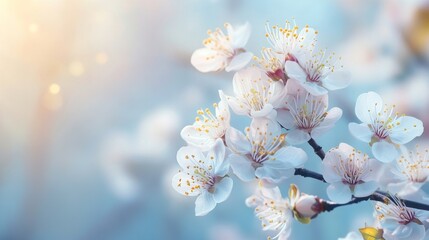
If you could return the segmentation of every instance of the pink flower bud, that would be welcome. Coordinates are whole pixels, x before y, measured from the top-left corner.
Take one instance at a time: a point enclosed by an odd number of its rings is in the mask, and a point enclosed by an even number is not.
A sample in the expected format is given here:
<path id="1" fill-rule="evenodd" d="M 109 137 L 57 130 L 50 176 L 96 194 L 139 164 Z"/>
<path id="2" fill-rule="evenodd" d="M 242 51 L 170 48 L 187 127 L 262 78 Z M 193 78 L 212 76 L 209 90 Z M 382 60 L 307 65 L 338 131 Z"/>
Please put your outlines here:
<path id="1" fill-rule="evenodd" d="M 299 214 L 301 217 L 308 218 L 313 218 L 323 210 L 322 205 L 319 198 L 315 196 L 303 194 L 299 198 L 297 202 L 296 201 L 295 209 Z"/>
<path id="2" fill-rule="evenodd" d="M 266 73 L 271 79 L 276 81 L 281 80 L 285 81 L 287 80 L 284 72 L 283 69 L 278 69 L 274 71 L 269 71 Z"/>

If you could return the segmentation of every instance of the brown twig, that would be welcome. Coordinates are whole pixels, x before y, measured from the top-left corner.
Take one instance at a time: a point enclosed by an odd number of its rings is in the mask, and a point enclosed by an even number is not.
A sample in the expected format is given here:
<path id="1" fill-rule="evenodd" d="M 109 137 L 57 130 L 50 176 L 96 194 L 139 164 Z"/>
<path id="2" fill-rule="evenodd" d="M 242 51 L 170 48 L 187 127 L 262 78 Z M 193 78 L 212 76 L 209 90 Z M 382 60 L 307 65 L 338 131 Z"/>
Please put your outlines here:
<path id="1" fill-rule="evenodd" d="M 391 198 L 389 193 L 381 191 L 376 191 L 376 192 L 366 197 L 354 197 L 350 202 L 342 204 L 334 203 L 326 201 L 323 201 L 324 211 L 328 212 L 338 207 L 345 206 L 369 200 L 383 202 L 385 202 L 386 198 Z M 295 169 L 295 175 L 296 175 L 315 179 L 322 182 L 326 182 L 321 174 L 307 169 L 302 168 Z M 429 205 L 409 200 L 403 199 L 399 199 L 408 207 L 423 210 L 429 211 Z"/>

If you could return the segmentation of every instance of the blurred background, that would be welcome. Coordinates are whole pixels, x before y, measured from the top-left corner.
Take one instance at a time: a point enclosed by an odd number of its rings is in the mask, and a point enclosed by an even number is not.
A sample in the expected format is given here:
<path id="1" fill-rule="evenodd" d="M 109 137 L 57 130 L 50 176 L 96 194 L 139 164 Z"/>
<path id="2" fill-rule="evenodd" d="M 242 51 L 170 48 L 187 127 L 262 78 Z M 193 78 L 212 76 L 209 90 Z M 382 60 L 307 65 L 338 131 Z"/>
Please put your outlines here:
<path id="1" fill-rule="evenodd" d="M 377 91 L 399 107 L 400 111 L 420 118 L 429 127 L 429 1 L 414 0 L 351 0 L 301 1 L 279 0 L 263 1 L 219 0 L 0 0 L 0 239 L 56 239 L 69 240 L 114 239 L 167 239 L 250 240 L 267 238 L 252 210 L 244 206 L 244 200 L 253 192 L 253 186 L 236 181 L 230 198 L 205 217 L 194 217 L 194 199 L 183 197 L 171 188 L 171 177 L 179 170 L 175 155 L 178 148 L 185 144 L 178 134 L 182 127 L 193 122 L 198 108 L 210 106 L 218 101 L 217 90 L 222 89 L 231 94 L 232 74 L 222 73 L 202 74 L 190 65 L 190 56 L 194 50 L 201 47 L 207 29 L 213 29 L 227 22 L 233 24 L 251 23 L 253 31 L 247 49 L 258 55 L 261 48 L 268 45 L 264 36 L 265 21 L 282 25 L 286 19 L 294 19 L 300 27 L 308 24 L 319 31 L 319 43 L 342 56 L 345 68 L 351 71 L 353 78 L 352 86 L 330 94 L 330 105 L 342 108 L 345 114 L 334 130 L 317 140 L 327 150 L 342 141 L 368 152 L 368 147 L 351 137 L 347 129 L 348 122 L 355 121 L 354 110 L 355 99 L 359 94 L 370 90 Z M 372 223 L 372 202 L 337 209 L 333 212 L 321 215 L 307 226 L 294 222 L 292 239 L 335 239 L 346 236 L 347 232 Z M 281 186 L 285 196 L 290 183 L 295 182 L 302 191 L 326 198 L 325 185 L 311 180 L 295 177 Z M 320 162 L 307 146 L 303 145 L 311 159 L 307 167 L 320 172 Z M 247 118 L 233 117 L 232 125 L 241 130 L 249 123 Z M 426 143 L 428 133 L 411 144 Z"/>

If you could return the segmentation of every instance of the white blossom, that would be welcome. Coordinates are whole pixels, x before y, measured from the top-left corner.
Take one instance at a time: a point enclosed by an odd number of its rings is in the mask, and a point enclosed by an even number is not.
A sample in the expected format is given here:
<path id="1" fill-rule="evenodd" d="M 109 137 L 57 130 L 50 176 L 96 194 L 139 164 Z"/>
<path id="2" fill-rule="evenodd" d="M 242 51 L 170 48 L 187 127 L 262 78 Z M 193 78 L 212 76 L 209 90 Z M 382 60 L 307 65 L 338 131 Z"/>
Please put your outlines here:
<path id="1" fill-rule="evenodd" d="M 254 118 L 269 118 L 274 119 L 276 115 L 276 109 L 277 109 L 283 106 L 283 99 L 285 95 L 284 86 L 281 81 L 273 81 L 257 67 L 250 67 L 235 73 L 233 80 L 233 89 L 235 96 L 226 96 L 229 105 L 234 112 L 239 115 L 245 115 Z"/>
<path id="2" fill-rule="evenodd" d="M 201 216 L 205 215 L 214 209 L 217 203 L 220 203 L 226 200 L 229 196 L 232 189 L 233 183 L 231 178 L 227 176 L 229 169 L 229 163 L 223 159 L 225 159 L 225 147 L 222 140 L 218 139 L 212 149 L 209 150 L 207 154 L 203 154 L 200 149 L 190 146 L 182 147 L 177 154 L 177 160 L 182 169 L 172 178 L 172 187 L 178 192 L 186 196 L 198 196 L 195 203 L 195 212 L 196 216 Z"/>
<path id="3" fill-rule="evenodd" d="M 261 52 L 261 57 L 259 58 L 255 56 L 254 58 L 265 71 L 268 76 L 274 80 L 280 80 L 286 81 L 286 77 L 284 68 L 286 60 L 296 60 L 296 57 L 304 52 L 309 51 L 315 47 L 317 32 L 313 29 L 306 25 L 300 32 L 298 26 L 294 25 L 292 26 L 291 22 L 287 21 L 284 28 L 277 25 L 271 27 L 268 22 L 266 25 L 266 37 L 272 48 L 263 48 Z"/>
<path id="4" fill-rule="evenodd" d="M 327 189 L 327 193 L 330 199 L 338 203 L 344 203 L 349 202 L 352 198 L 352 196 L 359 197 L 365 197 L 375 192 L 378 187 L 378 183 L 376 182 L 377 172 L 380 163 L 374 159 L 370 159 L 367 155 L 345 143 L 341 143 L 338 147 L 332 148 L 326 155 L 323 161 L 323 176 L 326 182 L 330 184 Z"/>
<path id="5" fill-rule="evenodd" d="M 286 139 L 290 144 L 300 144 L 309 140 L 313 137 L 317 137 L 331 129 L 342 115 L 342 110 L 336 107 L 333 108 L 328 111 L 328 95 L 314 96 L 307 91 L 293 80 L 289 80 L 286 85 L 287 93 L 285 104 L 287 108 L 278 110 L 278 115 L 277 119 L 284 128 L 288 129 L 288 133 Z"/>
<path id="6" fill-rule="evenodd" d="M 258 62 L 260 66 L 271 79 L 277 81 L 277 80 L 281 80 L 286 81 L 286 76 L 284 71 L 285 57 L 284 55 L 274 51 L 272 48 L 263 48 L 261 51 L 261 57 L 253 56 L 254 60 Z"/>
<path id="7" fill-rule="evenodd" d="M 227 72 L 232 71 L 236 71 L 244 67 L 251 61 L 253 54 L 245 50 L 244 48 L 250 36 L 250 25 L 247 23 L 241 26 L 234 28 L 230 23 L 225 23 L 225 27 L 227 30 L 228 35 L 225 35 L 222 30 L 218 28 L 214 31 L 208 31 L 209 37 L 203 41 L 205 47 L 197 50 L 192 54 L 191 61 L 192 65 L 198 70 L 202 72 L 220 71 L 225 69 Z"/>
<path id="8" fill-rule="evenodd" d="M 292 215 L 290 208 L 288 199 L 283 199 L 280 191 L 278 187 L 272 188 L 266 188 L 260 187 L 255 194 L 246 199 L 246 206 L 255 208 L 255 214 L 261 222 L 262 228 L 265 231 L 270 231 L 274 232 L 275 236 L 271 238 L 270 236 L 268 239 L 274 239 L 285 240 L 289 239 L 291 233 Z"/>
<path id="9" fill-rule="evenodd" d="M 397 159 L 392 166 L 391 173 L 393 173 L 393 177 L 392 181 L 388 184 L 388 189 L 394 191 L 400 196 L 407 196 L 415 193 L 419 191 L 422 186 L 429 181 L 429 149 L 420 150 L 418 145 L 414 151 L 408 151 L 406 147 L 402 145 L 401 150 L 402 154 Z"/>
<path id="10" fill-rule="evenodd" d="M 399 154 L 397 149 L 398 145 L 407 143 L 423 133 L 423 123 L 419 120 L 413 117 L 401 115 L 395 111 L 395 106 L 384 105 L 381 97 L 376 92 L 369 92 L 360 95 L 357 100 L 355 110 L 356 115 L 362 124 L 352 123 L 349 124 L 349 129 L 352 135 L 363 142 L 369 143 L 372 148 L 372 152 L 375 158 L 383 162 L 392 162 Z"/>
<path id="11" fill-rule="evenodd" d="M 266 31 L 265 35 L 273 50 L 277 53 L 283 56 L 282 61 L 291 60 L 295 60 L 297 56 L 305 52 L 310 51 L 315 48 L 317 31 L 307 25 L 299 31 L 299 27 L 295 23 L 292 27 L 292 23 L 290 21 L 286 21 L 285 26 L 281 27 L 277 25 L 271 27 L 268 22 L 265 27 Z"/>
<path id="12" fill-rule="evenodd" d="M 250 181 L 256 178 L 272 183 L 277 183 L 284 179 L 292 176 L 295 172 L 295 168 L 303 166 L 307 159 L 307 155 L 302 149 L 290 146 L 286 146 L 285 138 L 285 134 L 281 133 L 281 127 L 274 121 L 263 119 L 254 119 L 250 127 L 246 128 L 245 134 L 231 127 L 226 134 L 226 143 L 233 153 L 229 155 L 229 161 L 234 172 L 242 181 Z"/>
<path id="13" fill-rule="evenodd" d="M 196 147 L 206 150 L 213 146 L 217 139 L 224 137 L 226 131 L 230 126 L 230 114 L 228 105 L 226 101 L 221 94 L 221 100 L 218 104 L 214 104 L 215 114 L 213 114 L 207 107 L 205 110 L 201 109 L 197 111 L 198 117 L 196 117 L 194 124 L 187 126 L 182 130 L 181 135 L 184 140 L 189 144 Z"/>
<path id="14" fill-rule="evenodd" d="M 319 51 L 313 50 L 297 56 L 295 61 L 286 61 L 285 66 L 285 71 L 288 77 L 297 81 L 309 92 L 313 95 L 318 96 L 323 95 L 328 93 L 328 90 L 336 90 L 344 88 L 350 84 L 351 80 L 348 72 L 342 70 L 342 66 L 339 66 L 338 60 L 336 59 L 334 53 L 327 56 L 326 51 L 322 50 Z"/>
<path id="15" fill-rule="evenodd" d="M 425 235 L 425 227 L 422 222 L 427 220 L 427 212 L 420 211 L 409 208 L 399 199 L 395 196 L 391 196 L 387 203 L 377 202 L 375 206 L 375 215 L 380 224 L 384 231 L 384 236 L 386 240 L 394 240 L 407 239 L 420 240 L 424 239 Z"/>

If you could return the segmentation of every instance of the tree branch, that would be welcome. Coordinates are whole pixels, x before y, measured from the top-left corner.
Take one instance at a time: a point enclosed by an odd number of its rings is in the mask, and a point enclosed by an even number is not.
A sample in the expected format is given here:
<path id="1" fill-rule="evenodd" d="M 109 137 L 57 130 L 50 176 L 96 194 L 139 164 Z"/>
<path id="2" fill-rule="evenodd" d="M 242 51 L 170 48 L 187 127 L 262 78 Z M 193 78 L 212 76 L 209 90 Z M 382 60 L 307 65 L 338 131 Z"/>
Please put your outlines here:
<path id="1" fill-rule="evenodd" d="M 376 193 L 366 197 L 356 197 L 351 200 L 351 201 L 347 203 L 341 204 L 330 202 L 323 200 L 322 203 L 323 207 L 323 211 L 329 212 L 333 210 L 338 207 L 351 205 L 354 204 L 359 203 L 363 201 L 367 201 L 370 200 L 375 201 L 384 202 L 385 197 Z"/>
<path id="2" fill-rule="evenodd" d="M 318 155 L 322 161 L 325 157 L 325 153 L 320 145 L 319 146 L 313 138 L 311 138 L 308 142 L 309 144 L 313 149 L 316 155 Z"/>
<path id="3" fill-rule="evenodd" d="M 323 177 L 324 176 L 320 174 L 304 168 L 296 168 L 295 171 L 295 175 L 301 176 L 307 178 L 311 178 L 324 182 L 326 182 Z"/>
<path id="4" fill-rule="evenodd" d="M 366 197 L 357 197 L 353 198 L 350 202 L 342 204 L 335 203 L 323 200 L 322 203 L 325 211 L 329 212 L 333 210 L 338 207 L 350 205 L 364 201 L 370 200 L 374 201 L 385 202 L 386 199 L 391 199 L 390 194 L 382 191 L 376 191 L 375 193 Z M 322 182 L 326 182 L 321 174 L 304 168 L 296 168 L 295 171 L 295 175 L 300 176 L 307 178 L 312 178 L 318 180 Z M 423 210 L 429 211 L 429 205 L 404 199 L 399 199 L 408 207 Z"/>

